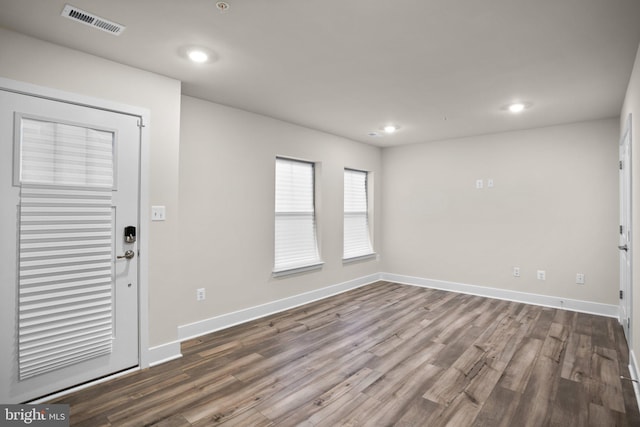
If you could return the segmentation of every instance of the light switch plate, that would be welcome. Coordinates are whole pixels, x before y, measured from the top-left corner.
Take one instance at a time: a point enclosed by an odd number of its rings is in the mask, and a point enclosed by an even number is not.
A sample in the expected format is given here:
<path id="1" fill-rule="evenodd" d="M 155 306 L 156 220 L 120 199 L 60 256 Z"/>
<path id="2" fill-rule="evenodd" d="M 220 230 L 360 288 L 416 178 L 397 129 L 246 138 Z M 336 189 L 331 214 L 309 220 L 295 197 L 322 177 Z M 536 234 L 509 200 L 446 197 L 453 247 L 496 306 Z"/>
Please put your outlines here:
<path id="1" fill-rule="evenodd" d="M 164 206 L 152 206 L 151 219 L 153 221 L 165 221 L 166 219 L 166 207 Z"/>

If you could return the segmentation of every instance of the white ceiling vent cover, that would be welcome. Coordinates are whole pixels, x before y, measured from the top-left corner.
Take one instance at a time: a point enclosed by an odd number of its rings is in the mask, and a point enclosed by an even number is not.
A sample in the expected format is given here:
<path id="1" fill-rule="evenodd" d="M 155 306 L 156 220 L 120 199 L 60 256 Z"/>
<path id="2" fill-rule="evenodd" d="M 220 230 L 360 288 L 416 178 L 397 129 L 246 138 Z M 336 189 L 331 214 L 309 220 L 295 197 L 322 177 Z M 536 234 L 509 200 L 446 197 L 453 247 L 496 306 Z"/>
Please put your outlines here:
<path id="1" fill-rule="evenodd" d="M 109 33 L 115 35 L 120 35 L 127 27 L 100 17 L 73 6 L 66 4 L 60 16 L 66 17 L 70 19 Z"/>

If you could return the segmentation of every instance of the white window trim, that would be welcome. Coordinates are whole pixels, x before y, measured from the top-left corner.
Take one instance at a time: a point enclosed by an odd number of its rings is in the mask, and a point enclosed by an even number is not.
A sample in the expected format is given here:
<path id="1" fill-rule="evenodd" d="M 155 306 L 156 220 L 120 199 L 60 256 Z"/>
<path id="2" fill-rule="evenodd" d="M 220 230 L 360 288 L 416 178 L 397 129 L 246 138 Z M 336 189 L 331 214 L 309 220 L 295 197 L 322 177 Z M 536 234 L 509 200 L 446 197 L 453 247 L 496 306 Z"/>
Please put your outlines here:
<path id="1" fill-rule="evenodd" d="M 344 221 L 345 213 L 343 207 L 343 264 L 347 264 L 352 262 L 363 261 L 376 258 L 377 255 L 374 249 L 374 241 L 372 233 L 371 203 L 370 193 L 370 172 L 362 170 L 350 168 L 344 168 L 343 174 L 348 171 L 362 173 L 364 173 L 366 177 L 365 192 L 366 190 L 366 213 L 367 229 L 371 251 L 372 252 L 357 254 L 359 255 L 344 257 Z M 343 186 L 343 193 L 345 188 Z"/>
<path id="2" fill-rule="evenodd" d="M 313 230 L 315 249 L 317 255 L 317 259 L 312 260 L 308 263 L 282 266 L 279 269 L 275 264 L 275 253 L 274 256 L 274 267 L 272 273 L 272 277 L 280 277 L 316 270 L 321 269 L 324 263 L 321 258 L 320 251 L 320 247 L 318 235 L 318 227 L 317 199 L 316 195 L 317 191 L 317 163 L 310 161 L 279 156 L 276 156 L 276 165 L 278 160 L 293 162 L 297 162 L 311 165 L 313 176 L 312 174 L 313 218 Z M 279 213 L 283 216 L 291 215 L 296 216 L 295 212 L 288 213 L 286 212 Z M 277 222 L 278 212 L 274 212 L 274 223 Z M 302 211 L 299 215 L 303 216 L 308 213 Z M 274 246 L 275 248 L 275 239 Z"/>
<path id="3" fill-rule="evenodd" d="M 272 277 L 276 278 L 307 272 L 321 269 L 325 263 L 321 261 L 320 262 L 312 264 L 302 266 L 298 267 L 286 268 L 288 269 L 274 270 L 272 273 Z"/>
<path id="4" fill-rule="evenodd" d="M 356 263 L 354 262 L 362 261 L 366 261 L 372 259 L 376 259 L 378 255 L 375 251 L 370 253 L 352 257 L 347 258 L 343 258 L 343 264 Z"/>

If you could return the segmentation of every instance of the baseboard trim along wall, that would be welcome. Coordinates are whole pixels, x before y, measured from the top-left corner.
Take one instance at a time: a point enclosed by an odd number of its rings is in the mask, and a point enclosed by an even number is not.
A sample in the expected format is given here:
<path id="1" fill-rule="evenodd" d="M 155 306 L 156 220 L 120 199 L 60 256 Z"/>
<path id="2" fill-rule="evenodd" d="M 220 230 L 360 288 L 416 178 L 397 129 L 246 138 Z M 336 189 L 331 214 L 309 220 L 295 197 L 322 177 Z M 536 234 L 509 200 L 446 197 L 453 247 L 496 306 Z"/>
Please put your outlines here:
<path id="1" fill-rule="evenodd" d="M 280 312 L 364 286 L 380 280 L 428 288 L 438 289 L 530 304 L 563 309 L 610 317 L 619 318 L 619 306 L 593 302 L 520 292 L 495 288 L 415 277 L 390 273 L 377 273 L 348 281 L 257 306 L 225 314 L 178 327 L 178 340 L 150 348 L 147 355 L 151 367 L 181 357 L 180 342 Z"/>
<path id="2" fill-rule="evenodd" d="M 256 306 L 196 322 L 178 327 L 178 340 L 182 341 L 203 335 L 283 311 L 332 296 L 369 284 L 373 283 L 379 280 L 379 274 L 373 274 L 342 283 L 315 290 Z"/>
<path id="3" fill-rule="evenodd" d="M 637 382 L 640 381 L 640 368 L 634 353 L 631 349 L 629 356 L 629 368 L 631 379 L 635 381 L 632 382 L 639 409 L 640 407 L 640 384 Z"/>
<path id="4" fill-rule="evenodd" d="M 452 282 L 421 278 L 389 273 L 380 273 L 380 280 L 428 288 L 437 289 L 517 302 L 562 309 L 610 317 L 619 318 L 619 307 L 616 305 L 612 305 L 558 297 L 520 292 L 496 288 Z"/>
<path id="5" fill-rule="evenodd" d="M 180 341 L 174 341 L 157 346 L 148 349 L 147 359 L 149 360 L 148 366 L 141 366 L 144 367 L 151 367 L 182 357 L 180 343 Z"/>
<path id="6" fill-rule="evenodd" d="M 149 366 L 155 366 L 182 356 L 180 346 L 180 342 L 247 322 L 313 302 L 379 281 L 378 273 L 358 278 L 339 284 L 326 287 L 260 305 L 187 324 L 178 327 L 178 340 L 150 348 L 148 354 Z"/>
<path id="7" fill-rule="evenodd" d="M 502 289 L 444 281 L 387 273 L 378 273 L 345 282 L 253 307 L 222 315 L 178 327 L 178 340 L 149 349 L 150 366 L 154 366 L 182 357 L 180 343 L 186 340 L 280 312 L 332 296 L 373 283 L 380 280 L 416 286 L 443 290 L 511 301 L 581 312 L 615 318 L 619 318 L 619 307 L 614 305 L 506 290 Z M 629 370 L 632 379 L 638 380 L 640 376 L 640 369 L 632 350 L 629 357 Z M 636 398 L 640 408 L 640 385 L 634 381 L 633 385 Z"/>

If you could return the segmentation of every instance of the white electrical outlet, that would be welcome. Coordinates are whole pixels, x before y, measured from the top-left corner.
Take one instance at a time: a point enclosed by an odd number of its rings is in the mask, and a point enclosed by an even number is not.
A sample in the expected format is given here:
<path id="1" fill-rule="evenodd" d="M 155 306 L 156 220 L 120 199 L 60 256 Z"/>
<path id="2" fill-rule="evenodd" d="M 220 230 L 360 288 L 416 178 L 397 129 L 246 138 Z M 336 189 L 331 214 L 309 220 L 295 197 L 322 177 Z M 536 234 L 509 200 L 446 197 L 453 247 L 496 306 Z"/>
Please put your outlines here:
<path id="1" fill-rule="evenodd" d="M 487 179 L 487 187 L 489 188 L 493 188 L 494 186 L 494 180 L 492 178 L 488 178 L 490 179 Z"/>
<path id="2" fill-rule="evenodd" d="M 577 273 L 576 276 L 576 284 L 585 284 L 585 275 L 582 273 Z"/>
<path id="3" fill-rule="evenodd" d="M 546 272 L 543 270 L 537 270 L 537 279 L 542 281 L 546 280 Z"/>
<path id="4" fill-rule="evenodd" d="M 520 277 L 520 268 L 518 267 L 513 267 L 513 276 L 516 277 Z"/>
<path id="5" fill-rule="evenodd" d="M 198 288 L 197 291 L 197 296 L 196 294 L 197 301 L 200 301 L 205 300 L 206 297 L 205 292 L 205 288 Z"/>
<path id="6" fill-rule="evenodd" d="M 483 180 L 481 179 L 477 179 L 476 182 L 476 189 L 482 189 L 484 187 L 483 182 Z"/>

